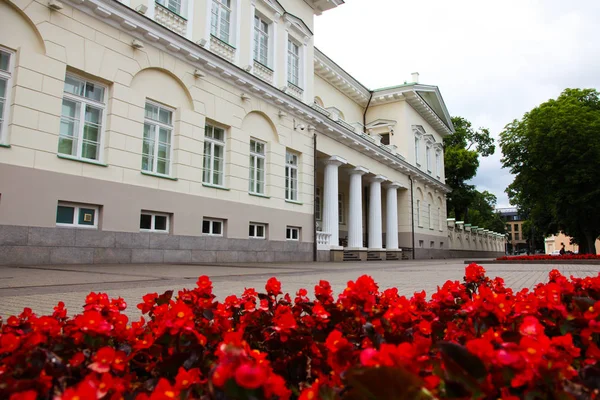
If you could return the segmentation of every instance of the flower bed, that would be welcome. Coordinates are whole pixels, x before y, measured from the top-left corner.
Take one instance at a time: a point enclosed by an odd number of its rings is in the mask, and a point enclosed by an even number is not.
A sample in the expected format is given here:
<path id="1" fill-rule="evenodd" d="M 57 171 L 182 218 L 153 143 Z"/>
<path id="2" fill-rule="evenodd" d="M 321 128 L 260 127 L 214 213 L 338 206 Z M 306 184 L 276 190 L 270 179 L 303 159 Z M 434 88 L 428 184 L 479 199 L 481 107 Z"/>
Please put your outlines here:
<path id="1" fill-rule="evenodd" d="M 527 261 L 550 260 L 554 261 L 569 260 L 600 260 L 600 255 L 590 254 L 567 254 L 563 255 L 554 256 L 548 255 L 534 255 L 526 256 L 528 255 L 516 256 L 504 256 L 496 259 L 502 261 Z"/>
<path id="2" fill-rule="evenodd" d="M 548 283 L 515 293 L 500 278 L 488 279 L 482 267 L 472 263 L 466 269 L 464 282 L 447 282 L 427 299 L 425 292 L 416 293 L 410 298 L 400 296 L 395 288 L 381 291 L 368 275 L 351 282 L 335 301 L 330 284 L 322 280 L 315 288 L 313 301 L 306 290 L 300 290 L 294 298 L 282 294 L 280 282 L 271 277 L 263 294 L 249 288 L 240 296 L 230 296 L 216 303 L 209 278 L 200 276 L 196 289 L 146 295 L 138 307 L 146 317 L 131 323 L 122 312 L 127 306 L 122 299 L 109 299 L 106 294 L 92 293 L 85 299 L 84 312 L 69 318 L 62 302 L 50 316 L 36 316 L 29 309 L 7 319 L 0 327 L 0 398 L 5 399 L 192 399 L 373 399 L 386 400 L 450 398 L 457 399 L 600 399 L 600 277 L 566 278 L 557 271 L 550 272 Z"/>

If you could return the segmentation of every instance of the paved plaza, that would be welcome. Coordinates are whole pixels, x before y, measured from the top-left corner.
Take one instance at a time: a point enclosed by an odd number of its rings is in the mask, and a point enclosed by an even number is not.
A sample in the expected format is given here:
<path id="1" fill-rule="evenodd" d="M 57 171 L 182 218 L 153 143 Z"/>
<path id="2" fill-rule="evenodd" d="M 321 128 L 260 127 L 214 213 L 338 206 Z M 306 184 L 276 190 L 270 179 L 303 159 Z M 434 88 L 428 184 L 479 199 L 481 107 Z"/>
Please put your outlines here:
<path id="1" fill-rule="evenodd" d="M 420 260 L 414 261 L 359 263 L 312 263 L 201 265 L 101 265 L 0 267 L 0 314 L 3 318 L 21 312 L 24 307 L 29 307 L 39 314 L 51 313 L 58 301 L 64 300 L 70 315 L 81 312 L 85 296 L 91 291 L 108 293 L 112 297 L 123 297 L 128 305 L 127 315 L 138 320 L 140 313 L 136 307 L 144 294 L 154 292 L 161 293 L 172 289 L 193 288 L 199 275 L 208 275 L 213 282 L 214 292 L 222 301 L 226 295 L 235 294 L 240 295 L 245 288 L 253 287 L 262 291 L 268 278 L 274 276 L 282 281 L 283 290 L 293 295 L 299 288 L 307 288 L 310 294 L 319 280 L 329 280 L 336 295 L 345 288 L 347 282 L 365 274 L 372 276 L 382 289 L 396 286 L 403 295 L 410 295 L 416 291 L 426 290 L 428 295 L 447 280 L 462 280 L 465 266 L 462 260 Z M 600 270 L 598 265 L 483 264 L 491 277 L 504 277 L 507 286 L 517 289 L 532 287 L 537 283 L 546 281 L 549 270 L 556 268 L 564 274 L 579 277 L 597 275 Z"/>

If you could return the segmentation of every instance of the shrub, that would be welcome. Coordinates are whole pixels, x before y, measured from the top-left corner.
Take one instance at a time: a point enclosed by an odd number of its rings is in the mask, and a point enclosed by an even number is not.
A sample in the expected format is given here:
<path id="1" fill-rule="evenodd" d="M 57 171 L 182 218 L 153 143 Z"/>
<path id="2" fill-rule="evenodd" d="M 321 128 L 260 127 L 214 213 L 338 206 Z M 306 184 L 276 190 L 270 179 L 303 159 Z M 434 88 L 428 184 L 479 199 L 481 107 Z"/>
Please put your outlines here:
<path id="1" fill-rule="evenodd" d="M 504 256 L 496 259 L 503 261 L 524 261 L 547 260 L 555 261 L 566 260 L 600 260 L 600 255 L 590 254 L 566 254 L 564 255 L 553 256 L 551 255 L 536 255 L 508 256 Z"/>
<path id="2" fill-rule="evenodd" d="M 499 278 L 489 279 L 480 265 L 467 266 L 463 283 L 448 281 L 427 299 L 425 292 L 416 293 L 410 298 L 399 295 L 397 289 L 381 290 L 369 275 L 349 282 L 346 289 L 335 300 L 329 282 L 321 281 L 314 287 L 314 299 L 303 288 L 293 297 L 282 293 L 280 281 L 270 278 L 263 294 L 247 288 L 241 296 L 230 295 L 221 302 L 216 301 L 209 278 L 199 277 L 196 289 L 145 295 L 138 307 L 145 316 L 131 323 L 122 312 L 127 307 L 122 299 L 111 299 L 104 293 L 90 293 L 86 298 L 83 313 L 69 317 L 62 301 L 50 316 L 37 316 L 28 308 L 18 316 L 11 316 L 0 327 L 0 398 L 19 399 L 231 399 L 432 399 L 436 398 L 487 399 L 600 399 L 600 277 L 566 278 L 554 269 L 549 275 L 549 282 L 515 293 Z"/>

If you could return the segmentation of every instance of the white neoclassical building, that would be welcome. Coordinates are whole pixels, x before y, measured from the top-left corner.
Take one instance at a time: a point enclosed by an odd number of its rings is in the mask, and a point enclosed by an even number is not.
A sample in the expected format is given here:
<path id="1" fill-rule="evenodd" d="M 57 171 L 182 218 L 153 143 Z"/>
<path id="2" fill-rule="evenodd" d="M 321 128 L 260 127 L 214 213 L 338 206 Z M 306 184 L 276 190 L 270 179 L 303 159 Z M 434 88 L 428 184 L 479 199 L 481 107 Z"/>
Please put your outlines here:
<path id="1" fill-rule="evenodd" d="M 253 262 L 444 257 L 463 255 L 503 252 L 505 240 L 490 232 L 479 232 L 482 246 L 459 246 L 454 222 L 447 223 L 442 139 L 454 129 L 438 87 L 419 83 L 418 73 L 403 85 L 371 91 L 313 46 L 314 17 L 344 3 L 340 0 L 6 0 L 0 2 L 0 264 Z"/>

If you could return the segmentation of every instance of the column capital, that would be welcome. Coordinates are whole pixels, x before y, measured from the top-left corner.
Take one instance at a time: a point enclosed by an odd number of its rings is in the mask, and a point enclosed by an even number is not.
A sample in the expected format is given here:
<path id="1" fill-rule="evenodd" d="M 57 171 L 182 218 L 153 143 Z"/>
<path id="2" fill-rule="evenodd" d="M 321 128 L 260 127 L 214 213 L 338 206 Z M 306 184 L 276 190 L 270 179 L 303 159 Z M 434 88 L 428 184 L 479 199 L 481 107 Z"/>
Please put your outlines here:
<path id="1" fill-rule="evenodd" d="M 382 175 L 377 175 L 375 176 L 370 178 L 369 181 L 370 182 L 374 183 L 375 182 L 383 182 L 388 180 L 388 178 Z"/>
<path id="2" fill-rule="evenodd" d="M 334 165 L 338 166 L 342 165 L 347 164 L 347 160 L 339 156 L 335 156 L 335 155 L 324 160 L 324 163 L 327 165 Z"/>
<path id="3" fill-rule="evenodd" d="M 386 184 L 383 186 L 387 189 L 395 189 L 404 188 L 406 187 L 399 182 L 394 181 Z"/>
<path id="4" fill-rule="evenodd" d="M 368 169 L 361 166 L 357 166 L 357 167 L 351 169 L 349 172 L 350 175 L 361 175 L 361 176 L 370 172 Z"/>

